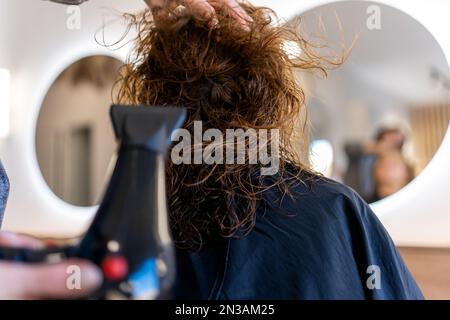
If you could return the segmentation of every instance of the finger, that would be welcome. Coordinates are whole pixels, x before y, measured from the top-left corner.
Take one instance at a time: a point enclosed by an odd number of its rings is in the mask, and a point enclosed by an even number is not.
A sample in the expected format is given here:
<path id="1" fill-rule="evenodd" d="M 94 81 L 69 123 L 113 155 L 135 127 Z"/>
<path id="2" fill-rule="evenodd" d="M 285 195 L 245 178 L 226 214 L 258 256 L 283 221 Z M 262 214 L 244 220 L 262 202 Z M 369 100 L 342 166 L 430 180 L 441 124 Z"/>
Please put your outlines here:
<path id="1" fill-rule="evenodd" d="M 213 6 L 214 8 L 219 9 L 225 9 L 230 15 L 232 17 L 245 29 L 248 30 L 250 29 L 248 25 L 249 23 L 253 22 L 253 20 L 251 16 L 241 7 L 237 1 L 233 0 L 211 0 L 210 2 Z"/>
<path id="2" fill-rule="evenodd" d="M 211 28 L 217 28 L 218 26 L 218 20 L 216 16 L 216 12 L 213 6 L 206 0 L 185 0 L 180 2 L 184 4 L 185 5 L 191 9 L 196 17 L 202 18 L 208 21 Z"/>
<path id="3" fill-rule="evenodd" d="M 40 241 L 36 239 L 29 236 L 21 235 L 15 233 L 9 232 L 0 232 L 0 246 L 6 246 L 14 248 L 22 248 L 24 247 L 34 249 L 40 249 L 44 247 L 44 244 Z"/>
<path id="4" fill-rule="evenodd" d="M 0 285 L 3 299 L 72 299 L 84 297 L 99 287 L 102 282 L 102 275 L 100 270 L 91 263 L 84 261 L 75 259 L 56 264 L 30 265 L 11 263 L 0 263 Z"/>
<path id="5" fill-rule="evenodd" d="M 169 21 L 174 17 L 171 15 L 179 5 L 181 2 L 178 0 L 159 0 L 155 1 L 151 0 L 152 4 L 148 4 L 151 9 L 154 20 L 156 24 Z"/>
<path id="6" fill-rule="evenodd" d="M 167 4 L 168 0 L 145 0 L 145 3 L 152 9 L 157 8 L 161 8 L 165 6 Z"/>
<path id="7" fill-rule="evenodd" d="M 172 0 L 145 0 L 146 3 L 151 10 L 154 16 L 158 18 L 162 17 L 166 15 L 169 8 L 176 1 Z"/>

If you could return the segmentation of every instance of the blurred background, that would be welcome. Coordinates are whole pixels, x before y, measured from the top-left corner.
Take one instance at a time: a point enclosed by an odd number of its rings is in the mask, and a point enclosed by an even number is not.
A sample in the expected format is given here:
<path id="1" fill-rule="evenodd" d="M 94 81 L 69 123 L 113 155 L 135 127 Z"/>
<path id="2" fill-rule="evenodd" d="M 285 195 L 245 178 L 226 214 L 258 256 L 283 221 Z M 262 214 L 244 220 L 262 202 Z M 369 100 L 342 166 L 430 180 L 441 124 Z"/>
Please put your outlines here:
<path id="1" fill-rule="evenodd" d="M 308 149 L 313 167 L 324 175 L 343 182 L 355 189 L 372 207 L 393 238 L 427 298 L 450 298 L 450 146 L 450 137 L 446 135 L 450 119 L 450 70 L 447 58 L 450 53 L 450 43 L 446 31 L 450 26 L 445 13 L 450 10 L 450 2 L 439 0 L 424 2 L 412 0 L 399 5 L 399 1 L 278 1 L 265 0 L 252 2 L 274 8 L 280 17 L 279 23 L 292 24 L 320 53 L 332 58 L 346 56 L 345 64 L 329 72 L 328 77 L 306 72 L 298 73 L 298 79 L 307 96 L 308 121 L 311 125 Z M 79 7 L 67 7 L 41 0 L 0 0 L 0 155 L 11 181 L 11 193 L 2 228 L 46 238 L 66 239 L 81 235 L 90 221 L 107 182 L 109 170 L 114 163 L 115 141 L 109 119 L 109 110 L 120 70 L 130 51 L 133 31 L 128 29 L 121 16 L 123 12 L 137 12 L 145 8 L 142 0 L 91 0 Z M 293 55 L 302 55 L 301 49 L 286 42 L 286 50 Z"/>
<path id="2" fill-rule="evenodd" d="M 333 57 L 345 56 L 346 60 L 342 66 L 328 72 L 328 77 L 324 79 L 311 74 L 299 74 L 300 82 L 306 91 L 309 119 L 312 126 L 312 158 L 316 168 L 325 174 L 350 185 L 370 203 L 384 198 L 397 192 L 419 175 L 436 153 L 446 133 L 450 119 L 450 70 L 444 52 L 432 34 L 413 18 L 392 7 L 351 1 L 319 7 L 302 14 L 299 30 L 322 55 Z"/>

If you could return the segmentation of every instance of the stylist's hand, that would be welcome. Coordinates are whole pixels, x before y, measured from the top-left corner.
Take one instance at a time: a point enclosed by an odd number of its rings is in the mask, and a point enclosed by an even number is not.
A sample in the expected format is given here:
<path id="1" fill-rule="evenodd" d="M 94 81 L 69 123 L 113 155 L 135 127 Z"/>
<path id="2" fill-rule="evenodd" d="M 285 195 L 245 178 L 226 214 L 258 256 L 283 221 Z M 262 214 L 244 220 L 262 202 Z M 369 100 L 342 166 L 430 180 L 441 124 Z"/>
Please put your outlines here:
<path id="1" fill-rule="evenodd" d="M 56 264 L 26 264 L 0 261 L 0 299 L 62 299 L 73 299 L 83 297 L 99 287 L 102 282 L 102 276 L 100 271 L 92 264 L 82 260 L 72 259 Z M 0 246 L 19 247 L 27 247 L 37 249 L 43 246 L 40 242 L 32 238 L 11 233 L 0 232 Z M 69 289 L 67 285 L 67 279 L 71 275 L 67 273 L 69 266 L 77 265 L 80 269 L 81 282 L 80 289 Z"/>
<path id="2" fill-rule="evenodd" d="M 248 23 L 252 21 L 252 19 L 238 3 L 236 0 L 144 0 L 152 10 L 160 9 L 164 10 L 164 9 L 175 5 L 183 5 L 190 8 L 198 17 L 209 20 L 212 27 L 218 27 L 218 22 L 216 16 L 216 10 L 225 10 L 244 28 L 248 28 Z"/>

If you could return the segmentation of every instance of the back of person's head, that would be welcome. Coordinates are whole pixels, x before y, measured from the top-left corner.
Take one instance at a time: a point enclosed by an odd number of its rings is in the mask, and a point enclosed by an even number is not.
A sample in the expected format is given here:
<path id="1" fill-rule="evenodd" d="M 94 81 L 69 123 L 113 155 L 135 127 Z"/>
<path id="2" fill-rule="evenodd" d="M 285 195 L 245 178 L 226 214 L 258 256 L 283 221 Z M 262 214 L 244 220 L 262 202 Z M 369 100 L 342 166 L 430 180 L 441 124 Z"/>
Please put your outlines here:
<path id="1" fill-rule="evenodd" d="M 254 20 L 249 25 L 250 31 L 245 30 L 224 12 L 218 12 L 219 29 L 210 29 L 205 21 L 198 20 L 187 10 L 175 9 L 156 23 L 149 12 L 132 18 L 139 31 L 135 52 L 129 64 L 125 67 L 118 102 L 133 104 L 168 106 L 184 106 L 187 110 L 187 121 L 184 127 L 192 132 L 194 121 L 202 121 L 203 131 L 214 127 L 224 133 L 226 129 L 279 129 L 279 169 L 272 184 L 288 192 L 288 165 L 298 172 L 308 169 L 306 164 L 299 162 L 292 145 L 292 135 L 305 101 L 304 93 L 296 81 L 295 70 L 316 69 L 323 72 L 326 63 L 293 28 L 273 26 L 273 11 L 266 8 L 259 8 L 244 3 L 244 8 Z M 175 240 L 180 247 L 198 249 L 209 240 L 221 237 L 231 237 L 251 231 L 256 221 L 256 212 L 262 193 L 269 187 L 262 182 L 260 172 L 261 164 L 182 164 L 176 165 L 168 161 L 168 197 L 172 230 Z M 297 57 L 292 57 L 285 49 L 286 43 L 296 43 L 300 49 Z"/>

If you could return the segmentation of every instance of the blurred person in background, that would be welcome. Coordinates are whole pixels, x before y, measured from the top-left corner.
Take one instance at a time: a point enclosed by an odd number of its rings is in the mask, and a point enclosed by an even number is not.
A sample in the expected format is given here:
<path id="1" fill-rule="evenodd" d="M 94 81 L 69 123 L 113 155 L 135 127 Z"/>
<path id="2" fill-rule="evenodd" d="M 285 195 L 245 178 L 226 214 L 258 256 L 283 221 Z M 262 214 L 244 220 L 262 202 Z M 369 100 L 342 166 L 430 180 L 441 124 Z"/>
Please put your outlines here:
<path id="1" fill-rule="evenodd" d="M 405 186 L 415 177 L 412 169 L 401 152 L 395 149 L 388 149 L 379 154 L 375 162 L 373 170 L 373 174 L 375 186 L 375 193 L 372 201 L 376 201 L 382 199 L 391 195 L 402 189 Z"/>
<path id="2" fill-rule="evenodd" d="M 400 129 L 393 127 L 386 127 L 378 130 L 373 141 L 365 144 L 353 143 L 346 144 L 345 149 L 349 163 L 344 182 L 360 194 L 369 203 L 379 200 L 398 191 L 413 179 L 413 173 L 402 153 L 406 138 Z"/>

